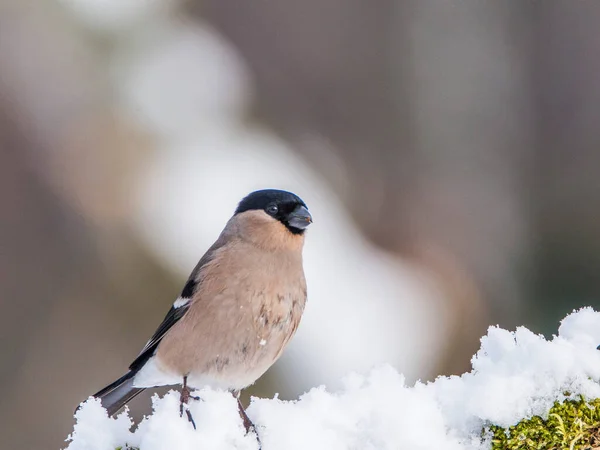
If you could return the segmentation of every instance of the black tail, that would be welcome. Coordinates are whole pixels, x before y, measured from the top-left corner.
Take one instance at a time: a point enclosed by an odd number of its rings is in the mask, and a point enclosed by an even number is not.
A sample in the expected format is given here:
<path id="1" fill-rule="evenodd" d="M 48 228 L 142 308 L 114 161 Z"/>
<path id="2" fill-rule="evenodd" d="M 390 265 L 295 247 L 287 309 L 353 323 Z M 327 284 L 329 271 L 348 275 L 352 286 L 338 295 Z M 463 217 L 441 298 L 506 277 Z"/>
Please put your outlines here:
<path id="1" fill-rule="evenodd" d="M 145 388 L 137 388 L 133 386 L 133 381 L 135 374 L 135 372 L 130 371 L 122 377 L 98 392 L 93 396 L 100 399 L 103 407 L 107 409 L 109 416 L 113 415 L 127 403 L 137 395 L 142 392 Z"/>

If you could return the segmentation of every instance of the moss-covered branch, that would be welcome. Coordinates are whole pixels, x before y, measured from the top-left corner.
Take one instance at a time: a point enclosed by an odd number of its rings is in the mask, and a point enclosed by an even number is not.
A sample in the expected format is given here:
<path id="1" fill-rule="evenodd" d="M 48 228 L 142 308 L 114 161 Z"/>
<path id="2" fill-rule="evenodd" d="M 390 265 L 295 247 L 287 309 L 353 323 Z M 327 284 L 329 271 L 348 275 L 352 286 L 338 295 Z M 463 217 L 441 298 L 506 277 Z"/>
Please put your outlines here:
<path id="1" fill-rule="evenodd" d="M 493 436 L 492 445 L 492 450 L 530 450 L 553 449 L 586 450 L 600 449 L 600 399 L 587 401 L 582 398 L 578 400 L 568 400 L 563 403 L 556 402 L 549 412 L 548 416 L 545 420 L 539 416 L 535 416 L 507 429 L 497 426 L 491 426 L 489 429 Z"/>

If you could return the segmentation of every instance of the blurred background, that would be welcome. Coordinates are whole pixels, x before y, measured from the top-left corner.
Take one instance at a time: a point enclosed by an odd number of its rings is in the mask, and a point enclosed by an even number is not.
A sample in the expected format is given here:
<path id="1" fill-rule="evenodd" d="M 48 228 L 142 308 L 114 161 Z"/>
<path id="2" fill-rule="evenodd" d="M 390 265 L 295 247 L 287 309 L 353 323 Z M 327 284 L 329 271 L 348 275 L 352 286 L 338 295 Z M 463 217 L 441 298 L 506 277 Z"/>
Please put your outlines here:
<path id="1" fill-rule="evenodd" d="M 388 362 L 406 375 L 408 383 L 466 371 L 479 339 L 491 323 L 511 328 L 522 324 L 549 337 L 565 313 L 600 300 L 600 1 L 459 0 L 307 0 L 300 2 L 205 0 L 0 0 L 0 435 L 5 449 L 60 448 L 72 428 L 72 411 L 80 401 L 121 375 L 166 313 L 197 260 L 217 236 L 239 200 L 251 190 L 268 187 L 292 190 L 306 201 L 315 219 L 304 252 L 310 299 L 297 336 L 280 362 L 249 393 L 291 399 L 319 384 L 338 390 L 345 374 Z M 137 418 L 150 410 L 148 395 L 132 403 Z"/>

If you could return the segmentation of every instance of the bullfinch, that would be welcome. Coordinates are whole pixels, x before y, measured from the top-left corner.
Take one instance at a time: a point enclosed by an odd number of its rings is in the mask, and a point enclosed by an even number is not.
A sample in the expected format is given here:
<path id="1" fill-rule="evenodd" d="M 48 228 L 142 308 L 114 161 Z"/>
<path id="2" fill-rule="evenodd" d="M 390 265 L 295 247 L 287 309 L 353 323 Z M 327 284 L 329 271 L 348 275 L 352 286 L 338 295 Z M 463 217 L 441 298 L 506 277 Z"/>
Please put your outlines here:
<path id="1" fill-rule="evenodd" d="M 184 406 L 191 399 L 191 389 L 207 386 L 231 391 L 237 398 L 239 410 L 247 431 L 254 428 L 239 400 L 239 391 L 255 382 L 278 359 L 296 331 L 304 310 L 307 294 L 302 257 L 306 229 L 313 221 L 305 203 L 295 194 L 281 190 L 267 189 L 252 192 L 242 200 L 216 241 L 202 257 L 191 273 L 184 287 L 156 331 L 130 366 L 126 374 L 94 395 L 112 415 L 146 388 L 168 385 L 182 384 L 179 413 L 183 416 Z M 189 410 L 185 408 L 188 419 L 195 425 Z"/>

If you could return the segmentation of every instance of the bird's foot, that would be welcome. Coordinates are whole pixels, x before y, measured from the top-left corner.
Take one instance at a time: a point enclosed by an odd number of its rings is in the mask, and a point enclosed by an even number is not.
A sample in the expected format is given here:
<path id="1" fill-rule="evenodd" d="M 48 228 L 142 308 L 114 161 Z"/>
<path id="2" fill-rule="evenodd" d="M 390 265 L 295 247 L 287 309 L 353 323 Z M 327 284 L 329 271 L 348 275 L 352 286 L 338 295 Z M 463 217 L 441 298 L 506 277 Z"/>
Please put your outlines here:
<path id="1" fill-rule="evenodd" d="M 188 421 L 191 423 L 194 429 L 195 431 L 196 429 L 196 425 L 194 420 L 193 419 L 191 412 L 186 407 L 186 410 L 185 410 Z"/>
<path id="2" fill-rule="evenodd" d="M 195 400 L 201 400 L 200 396 L 192 396 L 189 388 L 187 385 L 187 376 L 184 376 L 182 389 L 180 396 L 180 417 L 184 416 L 183 415 L 184 409 L 185 404 L 185 412 L 187 417 L 189 421 L 192 425 L 195 430 L 196 426 L 191 413 L 188 407 L 188 403 L 190 399 Z"/>
<path id="3" fill-rule="evenodd" d="M 247 433 L 253 432 L 256 433 L 256 429 L 255 426 L 246 413 L 245 410 L 240 407 L 239 410 L 240 417 L 242 418 L 243 424 Z"/>
<path id="4" fill-rule="evenodd" d="M 240 391 L 236 391 L 232 394 L 237 398 L 238 408 L 239 414 L 242 419 L 246 432 L 246 434 L 250 433 L 254 433 L 258 442 L 259 450 L 261 450 L 262 445 L 254 423 L 251 420 L 246 413 L 240 400 Z"/>

